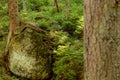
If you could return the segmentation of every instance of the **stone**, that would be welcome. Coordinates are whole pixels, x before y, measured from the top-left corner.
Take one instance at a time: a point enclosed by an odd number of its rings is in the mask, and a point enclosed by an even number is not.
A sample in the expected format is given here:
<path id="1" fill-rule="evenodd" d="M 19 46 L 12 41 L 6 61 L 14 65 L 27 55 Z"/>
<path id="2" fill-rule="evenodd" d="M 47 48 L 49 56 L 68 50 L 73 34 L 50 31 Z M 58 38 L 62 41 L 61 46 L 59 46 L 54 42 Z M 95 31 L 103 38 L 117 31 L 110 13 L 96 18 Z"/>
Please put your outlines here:
<path id="1" fill-rule="evenodd" d="M 13 37 L 10 44 L 10 48 L 9 65 L 10 71 L 14 74 L 21 77 L 26 78 L 33 80 L 41 80 L 48 79 L 51 75 L 52 70 L 51 63 L 51 52 L 49 48 L 49 43 L 48 45 L 49 40 L 48 35 L 45 35 L 47 34 L 40 32 L 42 33 L 39 33 L 29 28 L 26 28 L 18 34 Z"/>

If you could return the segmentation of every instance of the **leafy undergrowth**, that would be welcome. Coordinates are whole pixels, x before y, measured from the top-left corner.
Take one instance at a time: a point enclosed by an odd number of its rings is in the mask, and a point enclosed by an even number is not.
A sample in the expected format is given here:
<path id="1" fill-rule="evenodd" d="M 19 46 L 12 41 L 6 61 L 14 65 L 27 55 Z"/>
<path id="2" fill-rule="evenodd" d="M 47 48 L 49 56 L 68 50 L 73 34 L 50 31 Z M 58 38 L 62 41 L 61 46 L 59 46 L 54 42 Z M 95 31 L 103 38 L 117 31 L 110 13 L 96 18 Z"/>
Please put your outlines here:
<path id="1" fill-rule="evenodd" d="M 6 69 L 2 66 L 0 66 L 0 80 L 19 80 L 16 76 L 12 75 L 12 76 L 7 73 Z"/>
<path id="2" fill-rule="evenodd" d="M 27 0 L 27 9 L 25 12 L 22 8 L 22 0 L 19 0 L 20 19 L 25 20 L 36 22 L 38 26 L 39 27 L 46 30 L 50 32 L 50 35 L 52 43 L 53 57 L 54 58 L 53 62 L 53 66 L 54 80 L 82 80 L 83 76 L 83 42 L 82 38 L 83 34 L 83 26 L 84 28 L 83 22 L 84 18 L 83 17 L 83 6 L 82 1 L 84 0 L 72 0 L 71 4 L 70 5 L 70 15 L 68 19 L 66 17 L 66 11 L 65 7 L 66 7 L 65 1 L 61 0 L 59 0 L 59 6 L 60 12 L 58 13 L 55 8 L 52 4 L 51 0 Z M 0 3 L 0 18 L 1 16 L 0 23 L 0 54 L 4 54 L 6 42 L 7 39 L 6 39 L 8 32 L 9 22 L 7 14 L 7 0 L 1 0 Z M 0 80 L 20 80 L 20 79 L 13 75 L 11 76 L 6 74 L 5 68 L 0 66 Z"/>
<path id="3" fill-rule="evenodd" d="M 54 66 L 53 68 L 54 76 L 54 80 L 82 80 L 83 78 L 83 73 L 84 75 L 83 68 L 83 41 L 84 40 L 75 38 L 68 36 L 70 35 L 65 32 L 60 31 L 58 32 L 54 32 L 54 34 L 52 35 L 56 36 L 56 41 L 55 39 L 54 44 L 58 45 L 57 46 L 56 49 L 53 50 L 53 52 L 54 56 L 53 54 L 54 61 L 53 66 Z"/>
<path id="4" fill-rule="evenodd" d="M 71 36 L 67 33 L 62 31 L 55 31 L 53 32 L 54 31 L 50 32 L 50 36 L 52 41 L 53 57 L 54 61 L 53 59 L 53 66 L 54 80 L 82 80 L 84 72 L 83 71 L 83 40 L 81 39 L 70 37 Z M 11 76 L 6 74 L 6 71 L 4 67 L 0 66 L 0 80 L 22 80 L 14 75 Z"/>

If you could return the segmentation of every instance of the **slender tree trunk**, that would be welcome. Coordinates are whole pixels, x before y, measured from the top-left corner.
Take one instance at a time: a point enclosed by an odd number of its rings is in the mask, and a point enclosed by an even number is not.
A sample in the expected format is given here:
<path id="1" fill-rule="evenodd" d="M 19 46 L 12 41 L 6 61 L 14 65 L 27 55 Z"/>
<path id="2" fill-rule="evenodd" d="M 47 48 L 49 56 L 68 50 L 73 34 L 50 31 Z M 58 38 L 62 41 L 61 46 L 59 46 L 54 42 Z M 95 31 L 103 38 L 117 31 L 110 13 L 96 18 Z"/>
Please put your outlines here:
<path id="1" fill-rule="evenodd" d="M 66 17 L 68 18 L 70 15 L 70 1 L 68 0 L 66 0 Z"/>
<path id="2" fill-rule="evenodd" d="M 56 8 L 57 12 L 61 12 L 59 10 L 58 1 L 56 0 L 54 0 L 54 5 Z"/>
<path id="3" fill-rule="evenodd" d="M 23 10 L 26 10 L 26 0 L 22 0 L 23 4 Z"/>
<path id="4" fill-rule="evenodd" d="M 18 0 L 8 0 L 8 8 L 9 14 L 10 26 L 9 30 L 8 39 L 7 46 L 6 46 L 8 49 L 9 45 L 9 44 L 11 40 L 13 35 L 14 35 L 14 31 L 17 26 L 19 22 L 18 19 L 19 19 L 18 16 Z"/>
<path id="5" fill-rule="evenodd" d="M 84 37 L 85 43 L 85 52 L 84 56 L 85 62 L 85 80 L 120 80 L 120 1 L 118 0 L 84 0 L 84 5 L 85 23 Z"/>

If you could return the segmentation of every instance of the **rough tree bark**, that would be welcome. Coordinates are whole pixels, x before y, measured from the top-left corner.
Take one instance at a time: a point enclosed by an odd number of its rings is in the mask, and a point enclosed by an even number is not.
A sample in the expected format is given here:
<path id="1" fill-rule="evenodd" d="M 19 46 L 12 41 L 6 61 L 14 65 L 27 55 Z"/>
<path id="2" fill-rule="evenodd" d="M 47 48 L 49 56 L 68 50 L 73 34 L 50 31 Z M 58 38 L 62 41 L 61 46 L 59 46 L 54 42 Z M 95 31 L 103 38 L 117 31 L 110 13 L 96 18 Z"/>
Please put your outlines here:
<path id="1" fill-rule="evenodd" d="M 10 41 L 11 41 L 13 34 L 14 36 L 14 31 L 16 27 L 17 27 L 19 23 L 18 10 L 18 0 L 8 0 L 8 10 L 9 14 L 10 26 L 9 30 L 8 39 L 6 47 L 6 50 L 8 50 Z"/>
<path id="2" fill-rule="evenodd" d="M 85 52 L 84 56 L 85 62 L 85 80 L 120 80 L 120 0 L 84 0 L 84 5 L 85 23 L 84 37 L 85 43 Z"/>

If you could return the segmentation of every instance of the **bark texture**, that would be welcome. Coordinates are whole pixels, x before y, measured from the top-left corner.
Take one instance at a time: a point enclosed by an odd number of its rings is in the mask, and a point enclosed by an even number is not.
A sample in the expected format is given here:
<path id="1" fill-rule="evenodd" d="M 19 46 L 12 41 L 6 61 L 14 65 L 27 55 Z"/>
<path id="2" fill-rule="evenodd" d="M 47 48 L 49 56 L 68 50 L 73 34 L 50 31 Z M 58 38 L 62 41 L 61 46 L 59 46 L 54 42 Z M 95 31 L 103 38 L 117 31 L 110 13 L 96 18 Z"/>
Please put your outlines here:
<path id="1" fill-rule="evenodd" d="M 85 52 L 84 56 L 85 62 L 85 80 L 120 80 L 120 0 L 84 0 L 84 5 L 85 23 L 84 37 L 85 43 Z"/>
<path id="2" fill-rule="evenodd" d="M 14 34 L 14 31 L 16 27 L 17 27 L 19 23 L 18 10 L 18 0 L 8 0 L 8 9 L 9 15 L 10 25 L 8 37 L 6 48 L 6 52 L 8 52 L 9 44 Z"/>

